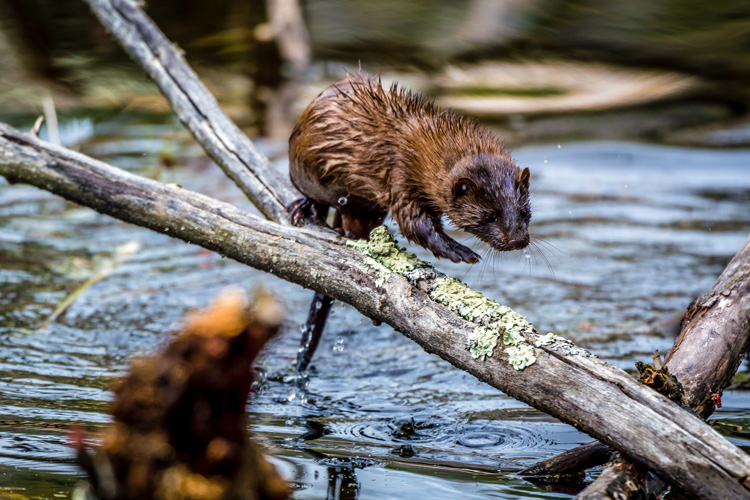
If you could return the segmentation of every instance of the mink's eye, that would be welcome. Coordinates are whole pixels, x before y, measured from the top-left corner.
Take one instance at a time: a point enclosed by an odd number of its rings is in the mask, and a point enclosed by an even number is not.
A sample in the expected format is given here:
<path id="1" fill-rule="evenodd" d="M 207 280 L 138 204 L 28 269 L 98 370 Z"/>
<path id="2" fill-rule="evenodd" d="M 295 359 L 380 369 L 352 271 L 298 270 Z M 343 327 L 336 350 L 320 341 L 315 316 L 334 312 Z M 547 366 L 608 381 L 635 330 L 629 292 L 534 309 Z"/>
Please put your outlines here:
<path id="1" fill-rule="evenodd" d="M 496 219 L 494 215 L 488 213 L 483 216 L 484 223 L 489 224 L 493 223 Z"/>

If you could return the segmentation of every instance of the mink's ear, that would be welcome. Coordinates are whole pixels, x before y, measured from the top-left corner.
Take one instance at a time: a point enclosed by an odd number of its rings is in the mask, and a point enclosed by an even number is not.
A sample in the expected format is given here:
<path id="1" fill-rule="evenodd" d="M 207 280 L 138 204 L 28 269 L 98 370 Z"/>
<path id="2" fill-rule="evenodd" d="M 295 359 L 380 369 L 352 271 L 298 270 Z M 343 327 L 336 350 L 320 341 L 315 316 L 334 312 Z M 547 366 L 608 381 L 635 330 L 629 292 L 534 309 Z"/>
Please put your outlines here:
<path id="1" fill-rule="evenodd" d="M 529 184 L 530 172 L 527 166 L 520 172 L 519 177 L 519 184 L 521 185 L 524 190 L 528 191 L 529 187 Z"/>
<path id="2" fill-rule="evenodd" d="M 471 193 L 476 190 L 478 186 L 475 181 L 469 178 L 463 178 L 458 179 L 454 183 L 452 189 L 452 196 L 454 200 Z"/>

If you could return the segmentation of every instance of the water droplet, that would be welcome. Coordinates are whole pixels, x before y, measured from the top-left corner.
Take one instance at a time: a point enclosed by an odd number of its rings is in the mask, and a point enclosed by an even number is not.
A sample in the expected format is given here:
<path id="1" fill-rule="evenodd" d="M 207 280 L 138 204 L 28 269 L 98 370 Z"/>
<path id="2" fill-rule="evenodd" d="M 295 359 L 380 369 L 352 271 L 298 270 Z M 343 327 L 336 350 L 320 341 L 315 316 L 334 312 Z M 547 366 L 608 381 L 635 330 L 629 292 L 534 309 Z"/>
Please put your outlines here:
<path id="1" fill-rule="evenodd" d="M 557 147 L 557 149 L 561 149 L 561 144 L 558 144 Z"/>
<path id="2" fill-rule="evenodd" d="M 546 157 L 544 160 L 545 165 L 547 162 L 548 164 L 548 160 Z"/>
<path id="3" fill-rule="evenodd" d="M 567 212 L 570 214 L 572 214 L 572 211 L 570 210 Z"/>
<path id="4" fill-rule="evenodd" d="M 342 206 L 346 205 L 348 201 L 348 198 L 346 197 L 340 197 L 338 200 L 338 204 Z"/>
<path id="5" fill-rule="evenodd" d="M 338 352 L 343 352 L 344 348 L 344 341 L 342 337 L 338 337 L 333 347 L 333 351 Z"/>
<path id="6" fill-rule="evenodd" d="M 168 227 L 164 229 L 164 232 L 168 232 L 169 230 L 169 228 Z"/>

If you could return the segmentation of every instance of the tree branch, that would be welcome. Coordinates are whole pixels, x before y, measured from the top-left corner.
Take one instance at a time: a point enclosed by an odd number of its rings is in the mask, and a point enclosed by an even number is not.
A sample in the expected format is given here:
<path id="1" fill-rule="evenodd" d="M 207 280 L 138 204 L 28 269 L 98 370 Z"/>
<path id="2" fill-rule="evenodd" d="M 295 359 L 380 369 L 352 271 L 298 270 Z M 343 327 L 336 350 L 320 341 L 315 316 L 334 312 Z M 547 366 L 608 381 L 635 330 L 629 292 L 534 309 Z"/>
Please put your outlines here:
<path id="1" fill-rule="evenodd" d="M 160 89 L 181 121 L 185 125 L 207 153 L 241 189 L 266 217 L 277 222 L 286 223 L 284 208 L 298 197 L 288 181 L 276 171 L 254 145 L 222 111 L 216 100 L 185 61 L 180 50 L 173 45 L 135 2 L 128 0 L 85 0 L 103 25 L 112 33 L 126 51 L 144 70 Z"/>
<path id="2" fill-rule="evenodd" d="M 698 415 L 705 419 L 711 415 L 715 406 L 715 395 L 720 395 L 731 382 L 750 344 L 750 302 L 747 297 L 750 286 L 750 236 L 724 270 L 710 292 L 691 303 L 683 319 L 683 327 L 677 340 L 665 357 L 665 366 L 681 383 L 685 391 L 683 399 Z M 590 442 L 538 463 L 520 473 L 529 475 L 541 475 L 579 472 L 588 468 L 605 463 L 607 459 L 595 442 Z"/>
<path id="3" fill-rule="evenodd" d="M 376 254 L 365 255 L 346 245 L 344 240 L 324 231 L 287 227 L 267 222 L 203 195 L 135 176 L 0 124 L 0 173 L 11 182 L 22 182 L 40 187 L 114 217 L 159 231 L 218 252 L 226 256 L 353 305 L 366 316 L 387 323 L 431 352 L 504 392 L 586 432 L 684 488 L 698 498 L 749 498 L 750 457 L 735 447 L 706 424 L 656 392 L 632 379 L 629 375 L 565 341 L 549 339 L 549 344 L 531 347 L 541 339 L 529 325 L 520 334 L 537 360 L 521 371 L 511 367 L 508 349 L 502 349 L 502 339 L 487 359 L 474 358 L 466 344 L 485 325 L 483 317 L 470 319 L 476 313 L 464 303 L 447 300 L 448 308 L 435 300 L 436 291 L 450 280 L 431 268 L 398 268 L 396 273 L 375 262 Z M 450 308 L 464 312 L 464 317 L 452 312 Z"/>
<path id="4" fill-rule="evenodd" d="M 614 453 L 610 447 L 597 441 L 592 441 L 561 453 L 549 459 L 537 463 L 519 473 L 522 476 L 545 476 L 566 475 L 575 474 L 605 463 L 611 459 Z"/>
<path id="5" fill-rule="evenodd" d="M 684 390 L 683 402 L 689 406 L 704 420 L 714 412 L 716 399 L 731 382 L 750 344 L 750 236 L 741 249 L 728 264 L 709 293 L 691 303 L 683 319 L 683 328 L 673 347 L 666 353 L 664 365 L 681 384 Z M 578 495 L 577 499 L 614 499 L 645 498 L 647 470 L 636 466 L 627 459 L 620 458 L 610 463 L 596 481 Z"/>

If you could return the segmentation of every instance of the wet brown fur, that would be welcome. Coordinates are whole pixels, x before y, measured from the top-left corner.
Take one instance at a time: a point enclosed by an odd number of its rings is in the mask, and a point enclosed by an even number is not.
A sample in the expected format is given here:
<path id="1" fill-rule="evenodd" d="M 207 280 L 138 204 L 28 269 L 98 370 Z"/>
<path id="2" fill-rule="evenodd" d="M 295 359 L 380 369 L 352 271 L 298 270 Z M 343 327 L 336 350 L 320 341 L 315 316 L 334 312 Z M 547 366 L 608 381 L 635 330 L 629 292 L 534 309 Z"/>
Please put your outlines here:
<path id="1" fill-rule="evenodd" d="M 446 257 L 456 261 L 477 262 L 478 255 L 449 237 L 443 231 L 440 217 L 445 213 L 459 227 L 472 233 L 498 250 L 522 249 L 528 242 L 528 168 L 522 172 L 494 134 L 474 121 L 437 107 L 420 95 L 395 85 L 386 90 L 378 80 L 364 74 L 350 74 L 347 78 L 331 86 L 314 99 L 302 114 L 290 137 L 290 174 L 293 184 L 306 196 L 293 207 L 292 220 L 326 211 L 331 205 L 339 211 L 343 234 L 352 237 L 366 238 L 373 227 L 381 223 L 389 210 L 406 238 L 430 249 L 437 257 Z"/>

